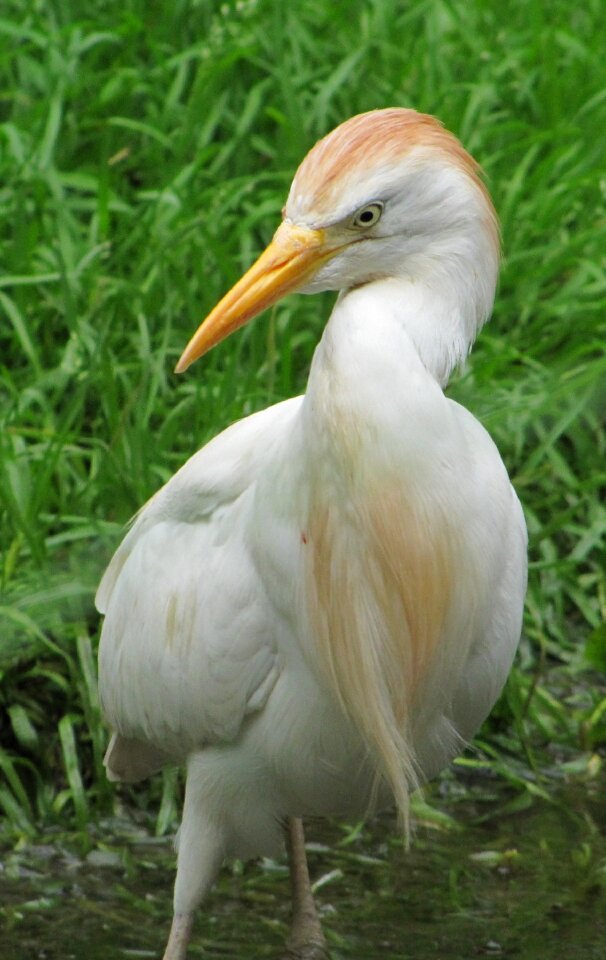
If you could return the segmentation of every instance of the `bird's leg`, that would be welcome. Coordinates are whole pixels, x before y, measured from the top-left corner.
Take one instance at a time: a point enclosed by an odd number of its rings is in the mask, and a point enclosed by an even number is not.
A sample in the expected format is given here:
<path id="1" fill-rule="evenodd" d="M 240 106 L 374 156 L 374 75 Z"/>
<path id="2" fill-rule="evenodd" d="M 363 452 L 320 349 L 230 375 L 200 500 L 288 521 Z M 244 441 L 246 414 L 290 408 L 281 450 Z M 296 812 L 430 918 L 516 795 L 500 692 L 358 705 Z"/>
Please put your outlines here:
<path id="1" fill-rule="evenodd" d="M 224 856 L 225 846 L 223 830 L 209 812 L 209 805 L 206 793 L 208 783 L 200 773 L 195 754 L 189 761 L 188 766 L 182 820 L 177 839 L 177 873 L 175 883 L 173 920 L 163 960 L 185 960 L 193 923 L 194 913 L 209 891 L 217 876 Z"/>
<path id="2" fill-rule="evenodd" d="M 286 827 L 286 842 L 289 861 L 292 896 L 292 913 L 291 930 L 287 942 L 287 951 L 284 960 L 327 960 L 327 949 L 311 888 L 305 849 L 305 841 L 302 820 L 298 818 L 289 818 Z"/>
<path id="3" fill-rule="evenodd" d="M 173 919 L 169 937 L 165 951 L 163 956 L 163 960 L 185 960 L 193 922 L 193 913 L 175 913 Z"/>

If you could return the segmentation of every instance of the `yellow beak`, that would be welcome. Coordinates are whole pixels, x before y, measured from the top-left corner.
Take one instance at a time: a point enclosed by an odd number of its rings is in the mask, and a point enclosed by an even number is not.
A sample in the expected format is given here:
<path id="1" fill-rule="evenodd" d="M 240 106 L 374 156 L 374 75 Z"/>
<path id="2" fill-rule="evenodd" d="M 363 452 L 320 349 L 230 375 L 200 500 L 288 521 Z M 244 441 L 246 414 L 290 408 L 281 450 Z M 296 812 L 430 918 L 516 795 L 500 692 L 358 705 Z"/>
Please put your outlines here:
<path id="1" fill-rule="evenodd" d="M 272 241 L 256 262 L 215 307 L 202 323 L 187 345 L 175 369 L 177 373 L 183 372 L 197 359 L 249 320 L 310 279 L 320 266 L 342 249 L 342 245 L 329 247 L 323 230 L 306 228 L 283 222 L 276 232 Z"/>

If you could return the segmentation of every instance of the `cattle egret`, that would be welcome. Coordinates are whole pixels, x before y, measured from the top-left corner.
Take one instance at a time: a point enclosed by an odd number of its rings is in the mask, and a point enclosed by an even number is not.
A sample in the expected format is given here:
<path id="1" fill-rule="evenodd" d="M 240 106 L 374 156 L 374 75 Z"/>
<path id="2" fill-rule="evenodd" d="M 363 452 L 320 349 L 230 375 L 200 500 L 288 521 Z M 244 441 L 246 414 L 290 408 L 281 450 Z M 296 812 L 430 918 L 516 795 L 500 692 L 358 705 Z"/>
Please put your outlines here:
<path id="1" fill-rule="evenodd" d="M 494 443 L 469 411 L 444 396 L 443 388 L 491 312 L 499 261 L 498 227 L 492 204 L 473 159 L 437 120 L 409 109 L 383 109 L 353 117 L 316 144 L 298 168 L 273 242 L 199 327 L 176 366 L 180 372 L 219 341 L 289 292 L 341 291 L 312 361 L 306 393 L 237 422 L 193 456 L 140 512 L 101 581 L 97 605 L 105 615 L 99 659 L 102 709 L 113 731 L 105 762 L 113 780 L 139 781 L 171 762 L 187 765 L 171 932 L 164 960 L 184 959 L 194 913 L 227 857 L 276 856 L 286 827 L 293 886 L 293 920 L 289 957 L 324 957 L 325 946 L 309 885 L 300 817 L 324 815 L 360 816 L 395 799 L 405 829 L 410 792 L 447 765 L 483 722 L 503 687 L 518 643 L 526 578 L 526 532 L 521 508 Z"/>

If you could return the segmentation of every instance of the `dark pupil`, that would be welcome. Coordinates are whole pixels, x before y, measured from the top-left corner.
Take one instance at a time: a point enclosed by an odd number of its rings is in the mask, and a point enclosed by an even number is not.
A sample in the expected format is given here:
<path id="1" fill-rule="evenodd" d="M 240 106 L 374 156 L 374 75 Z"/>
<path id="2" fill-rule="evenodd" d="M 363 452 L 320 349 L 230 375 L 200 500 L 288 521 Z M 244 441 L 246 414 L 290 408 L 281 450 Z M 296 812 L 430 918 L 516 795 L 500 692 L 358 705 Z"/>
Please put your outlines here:
<path id="1" fill-rule="evenodd" d="M 374 212 L 370 210 L 366 210 L 360 214 L 359 218 L 362 223 L 367 223 L 373 220 L 374 216 Z"/>

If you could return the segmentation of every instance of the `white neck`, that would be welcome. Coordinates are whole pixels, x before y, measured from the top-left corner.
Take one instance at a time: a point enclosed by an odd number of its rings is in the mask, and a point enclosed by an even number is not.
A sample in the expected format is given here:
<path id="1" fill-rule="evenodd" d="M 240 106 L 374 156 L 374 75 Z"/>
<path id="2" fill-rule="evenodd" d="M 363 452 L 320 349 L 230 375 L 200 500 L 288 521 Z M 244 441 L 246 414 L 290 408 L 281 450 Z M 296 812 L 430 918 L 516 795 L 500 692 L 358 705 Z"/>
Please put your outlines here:
<path id="1" fill-rule="evenodd" d="M 395 361 L 402 379 L 406 379 L 415 352 L 427 371 L 438 384 L 445 386 L 456 366 L 465 359 L 470 350 L 478 330 L 486 318 L 492 304 L 492 290 L 474 300 L 464 290 L 457 290 L 455 285 L 420 279 L 390 278 L 373 282 L 341 293 L 326 329 L 319 353 L 338 350 L 353 355 L 359 349 L 366 358 L 379 352 L 384 357 L 387 373 Z"/>
<path id="2" fill-rule="evenodd" d="M 371 325 L 380 322 L 381 316 L 390 316 L 407 332 L 426 368 L 438 383 L 445 385 L 454 369 L 468 354 L 479 330 L 491 313 L 498 271 L 498 251 L 472 223 L 472 229 L 461 231 L 456 238 L 447 235 L 441 240 L 434 240 L 432 247 L 412 253 L 404 260 L 405 271 L 388 278 L 367 283 L 341 292 L 335 312 L 335 316 L 344 308 L 353 315 L 365 313 Z"/>
<path id="3" fill-rule="evenodd" d="M 441 287 L 424 281 L 391 278 L 341 293 L 333 319 L 338 323 L 340 314 L 343 309 L 352 319 L 357 316 L 366 318 L 365 322 L 368 326 L 364 339 L 372 337 L 373 329 L 379 329 L 387 323 L 399 328 L 410 340 L 428 373 L 442 386 L 446 385 L 455 367 L 464 360 L 472 346 L 478 328 L 484 317 L 480 321 L 474 304 L 469 304 L 462 295 L 459 300 L 452 296 L 453 288 L 448 292 Z M 411 362 L 408 349 L 402 359 L 403 365 Z M 404 365 L 401 376 L 407 377 Z"/>
<path id="4" fill-rule="evenodd" d="M 307 392 L 305 408 L 317 433 L 318 424 L 333 437 L 315 438 L 331 458 L 330 446 L 346 435 L 374 444 L 381 437 L 381 459 L 394 441 L 414 460 L 416 448 L 421 460 L 429 435 L 448 429 L 446 414 L 434 415 L 436 405 L 443 406 L 442 390 L 456 365 L 466 358 L 477 332 L 491 310 L 498 264 L 496 248 L 483 244 L 481 260 L 479 247 L 453 246 L 451 235 L 448 251 L 435 249 L 407 257 L 408 274 L 367 282 L 341 292 L 314 357 Z"/>
<path id="5" fill-rule="evenodd" d="M 444 403 L 442 391 L 430 364 L 435 358 L 426 359 L 408 327 L 406 309 L 412 302 L 402 281 L 389 280 L 364 285 L 340 295 L 313 360 L 304 406 L 304 420 L 309 425 L 311 442 L 323 450 L 317 459 L 326 465 L 331 461 L 342 463 L 343 447 L 347 448 L 347 461 L 362 447 L 371 445 L 375 452 L 368 462 L 382 463 L 385 456 L 391 459 L 393 441 L 416 460 L 414 447 L 424 445 L 443 420 L 433 415 L 434 403 Z M 418 294 L 417 286 L 411 285 L 414 296 Z"/>

